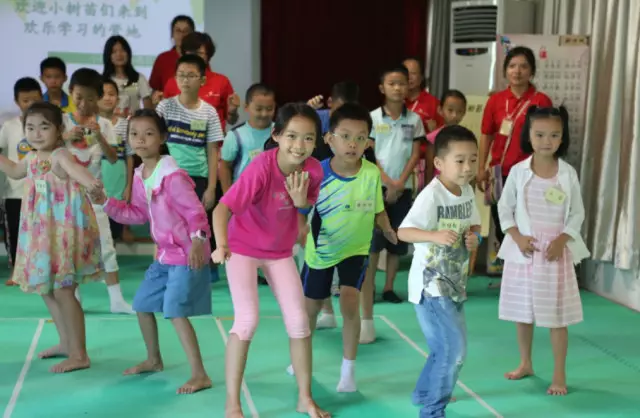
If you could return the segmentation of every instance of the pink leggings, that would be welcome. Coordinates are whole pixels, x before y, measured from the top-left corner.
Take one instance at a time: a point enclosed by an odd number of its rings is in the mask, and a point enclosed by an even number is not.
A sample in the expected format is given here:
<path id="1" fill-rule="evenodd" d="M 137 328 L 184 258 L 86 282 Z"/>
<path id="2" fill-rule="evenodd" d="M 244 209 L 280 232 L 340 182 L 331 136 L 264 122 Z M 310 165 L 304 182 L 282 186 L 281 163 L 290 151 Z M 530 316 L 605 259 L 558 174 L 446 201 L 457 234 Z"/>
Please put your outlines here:
<path id="1" fill-rule="evenodd" d="M 257 269 L 261 268 L 278 303 L 282 312 L 286 329 L 290 338 L 300 339 L 310 336 L 310 331 L 302 284 L 295 261 L 292 257 L 274 260 L 259 259 L 234 253 L 227 262 L 226 269 L 234 311 L 234 322 L 230 333 L 235 333 L 240 340 L 247 341 L 252 339 L 259 321 L 259 305 L 257 275 Z"/>

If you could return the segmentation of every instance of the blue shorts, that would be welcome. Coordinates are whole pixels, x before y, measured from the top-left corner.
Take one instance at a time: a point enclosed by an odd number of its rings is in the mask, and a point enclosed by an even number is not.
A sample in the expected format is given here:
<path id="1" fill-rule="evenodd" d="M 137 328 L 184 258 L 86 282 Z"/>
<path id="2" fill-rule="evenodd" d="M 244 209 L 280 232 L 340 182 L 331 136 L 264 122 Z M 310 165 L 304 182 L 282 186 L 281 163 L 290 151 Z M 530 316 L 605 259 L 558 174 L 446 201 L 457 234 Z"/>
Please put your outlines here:
<path id="1" fill-rule="evenodd" d="M 162 312 L 165 318 L 181 318 L 193 316 L 207 315 L 212 313 L 210 268 L 208 264 L 199 270 L 193 270 L 187 266 L 166 265 L 155 261 L 145 272 L 145 277 L 136 294 L 133 301 L 133 309 L 137 312 L 151 313 Z"/>

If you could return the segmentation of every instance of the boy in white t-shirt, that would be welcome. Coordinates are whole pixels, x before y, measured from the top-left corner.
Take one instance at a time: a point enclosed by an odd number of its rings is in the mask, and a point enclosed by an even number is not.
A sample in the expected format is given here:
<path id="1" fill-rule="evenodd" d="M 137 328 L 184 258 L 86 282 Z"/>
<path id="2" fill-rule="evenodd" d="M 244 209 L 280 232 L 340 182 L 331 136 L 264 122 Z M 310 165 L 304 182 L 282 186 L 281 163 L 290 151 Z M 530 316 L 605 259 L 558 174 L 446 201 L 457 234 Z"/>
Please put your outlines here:
<path id="1" fill-rule="evenodd" d="M 101 179 L 101 167 L 103 156 L 112 164 L 116 162 L 118 157 L 114 147 L 118 145 L 116 139 L 113 125 L 111 121 L 98 115 L 98 103 L 103 94 L 103 78 L 97 71 L 87 68 L 81 68 L 74 72 L 71 78 L 69 89 L 76 108 L 75 112 L 63 114 L 63 121 L 65 128 L 64 139 L 69 150 L 75 157 L 78 162 L 89 169 L 96 178 Z M 109 220 L 107 216 L 100 205 L 93 205 L 100 232 L 102 259 L 104 266 L 110 301 L 111 313 L 134 314 L 130 305 L 124 301 L 119 283 L 118 266 Z M 78 298 L 80 293 L 75 293 Z"/>
<path id="2" fill-rule="evenodd" d="M 5 184 L 3 196 L 5 217 L 3 217 L 5 242 L 12 267 L 16 256 L 21 208 L 24 185 L 24 180 L 15 180 L 8 178 Z M 31 147 L 25 139 L 22 116 L 17 116 L 3 123 L 0 132 L 0 149 L 9 159 L 17 163 L 31 151 Z M 34 103 L 43 100 L 40 84 L 34 78 L 26 77 L 18 80 L 14 85 L 14 99 L 22 114 L 27 109 Z M 14 285 L 11 278 L 5 284 Z"/>
<path id="3" fill-rule="evenodd" d="M 399 227 L 398 238 L 408 243 L 413 243 L 415 248 L 408 280 L 409 301 L 414 304 L 418 321 L 429 346 L 430 354 L 417 382 L 413 395 L 413 404 L 422 405 L 421 416 L 444 416 L 444 410 L 449 402 L 459 373 L 466 357 L 466 328 L 463 304 L 466 299 L 466 288 L 470 253 L 476 249 L 481 241 L 480 230 L 480 216 L 476 205 L 474 189 L 468 184 L 476 171 L 478 149 L 477 140 L 472 132 L 462 126 L 449 126 L 442 129 L 436 137 L 434 165 L 441 172 L 419 194 L 409 212 Z"/>

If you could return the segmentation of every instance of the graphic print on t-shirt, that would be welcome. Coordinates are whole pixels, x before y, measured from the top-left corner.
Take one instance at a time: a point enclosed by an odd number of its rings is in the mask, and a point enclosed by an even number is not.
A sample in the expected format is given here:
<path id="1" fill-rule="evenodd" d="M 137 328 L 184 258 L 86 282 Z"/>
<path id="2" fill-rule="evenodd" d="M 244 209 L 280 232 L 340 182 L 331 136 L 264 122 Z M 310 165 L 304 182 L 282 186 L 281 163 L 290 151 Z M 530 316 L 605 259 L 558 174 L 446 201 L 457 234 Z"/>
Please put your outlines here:
<path id="1" fill-rule="evenodd" d="M 428 289 L 430 282 L 435 281 L 441 296 L 450 297 L 455 301 L 461 301 L 466 299 L 466 287 L 469 263 L 469 254 L 465 244 L 465 235 L 470 226 L 474 202 L 470 200 L 463 203 L 448 206 L 442 205 L 437 205 L 437 214 L 438 230 L 452 230 L 458 234 L 458 239 L 451 247 L 443 245 L 435 245 L 429 246 L 426 256 L 426 264 L 423 274 L 424 288 Z"/>
<path id="2" fill-rule="evenodd" d="M 17 153 L 18 159 L 19 161 L 23 159 L 31 150 L 32 152 L 32 147 L 31 147 L 25 137 L 17 144 Z"/>

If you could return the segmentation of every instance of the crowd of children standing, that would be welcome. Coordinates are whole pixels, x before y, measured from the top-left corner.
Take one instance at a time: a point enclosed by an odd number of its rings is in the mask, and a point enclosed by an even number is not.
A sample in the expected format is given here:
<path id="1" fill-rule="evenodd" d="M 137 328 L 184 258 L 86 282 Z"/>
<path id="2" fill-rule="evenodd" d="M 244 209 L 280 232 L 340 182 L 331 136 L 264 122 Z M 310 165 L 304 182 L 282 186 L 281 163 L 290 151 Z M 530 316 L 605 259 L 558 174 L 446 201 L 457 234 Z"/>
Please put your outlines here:
<path id="1" fill-rule="evenodd" d="M 207 66 L 216 49 L 208 35 L 193 31 L 193 21 L 183 16 L 172 21 L 172 31 L 182 24 L 189 32 L 175 48 L 175 73 L 152 76 L 152 86 L 132 67 L 132 51 L 124 37 L 111 37 L 105 45 L 103 74 L 83 67 L 71 74 L 68 96 L 61 88 L 67 78 L 65 64 L 58 57 L 45 58 L 40 69 L 45 95 L 36 79 L 22 78 L 15 83 L 15 100 L 22 115 L 4 124 L 0 133 L 0 169 L 10 177 L 5 203 L 13 282 L 26 291 L 41 295 L 58 331 L 59 344 L 39 354 L 40 358 L 65 357 L 51 372 L 67 372 L 90 367 L 78 283 L 106 279 L 113 313 L 137 313 L 147 355 L 144 361 L 124 372 L 129 375 L 163 370 L 155 312 L 173 323 L 191 367 L 191 376 L 177 393 L 192 393 L 212 387 L 202 361 L 198 340 L 189 317 L 211 314 L 211 285 L 220 263 L 225 265 L 235 318 L 226 350 L 227 417 L 241 417 L 240 391 L 250 345 L 259 320 L 258 269 L 279 303 L 290 342 L 291 366 L 299 391 L 297 410 L 314 418 L 331 416 L 314 402 L 311 392 L 311 337 L 316 328 L 336 326 L 330 296 L 333 281 L 338 280 L 343 328 L 343 357 L 337 392 L 356 392 L 355 363 L 359 344 L 374 342 L 373 284 L 380 251 L 388 251 L 383 299 L 394 304 L 402 301 L 392 290 L 400 259 L 412 243 L 415 249 L 409 276 L 409 298 L 431 351 L 412 396 L 423 417 L 442 417 L 466 355 L 466 328 L 464 314 L 469 257 L 482 240 L 473 186 L 480 154 L 475 134 L 460 126 L 467 103 L 461 91 L 447 91 L 439 101 L 421 89 L 421 65 L 415 58 L 381 71 L 379 87 L 385 104 L 370 112 L 358 103 L 358 86 L 351 82 L 336 83 L 324 111 L 322 96 L 276 108 L 276 92 L 260 82 L 251 86 L 243 99 L 248 121 L 232 128 L 238 117 L 239 96 Z M 556 367 L 549 394 L 565 394 L 566 326 L 583 320 L 573 265 L 589 255 L 579 234 L 583 211 L 576 172 L 561 159 L 569 144 L 566 109 L 523 105 L 522 134 L 515 142 L 529 157 L 513 167 L 498 204 L 502 229 L 508 235 L 500 254 L 506 262 L 499 317 L 517 322 L 522 364 L 506 377 L 517 380 L 533 373 L 530 357 L 532 323 L 551 328 Z M 114 240 L 127 225 L 148 224 L 158 250 L 130 306 L 121 297 Z M 528 54 L 516 49 L 505 60 L 505 76 L 511 69 L 511 62 Z M 304 264 L 300 270 L 293 257 L 294 246 L 303 247 Z M 220 92 L 202 94 L 213 78 Z"/>

